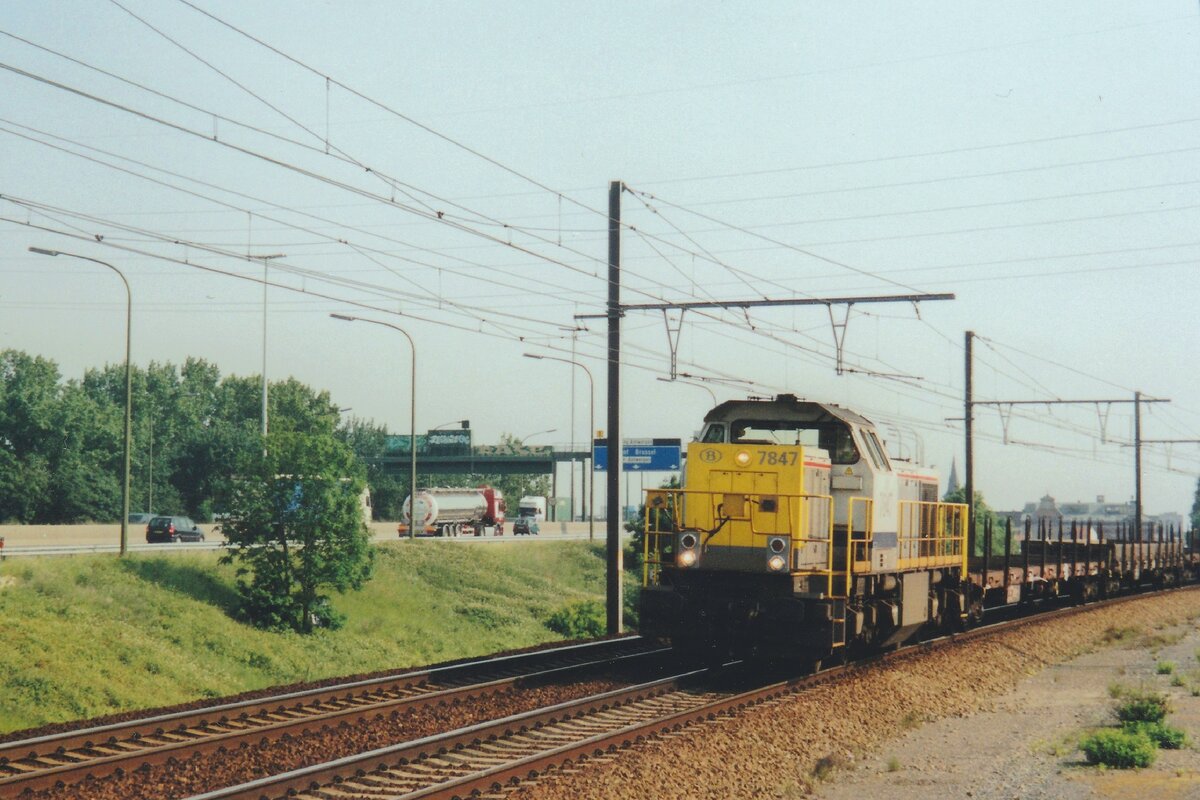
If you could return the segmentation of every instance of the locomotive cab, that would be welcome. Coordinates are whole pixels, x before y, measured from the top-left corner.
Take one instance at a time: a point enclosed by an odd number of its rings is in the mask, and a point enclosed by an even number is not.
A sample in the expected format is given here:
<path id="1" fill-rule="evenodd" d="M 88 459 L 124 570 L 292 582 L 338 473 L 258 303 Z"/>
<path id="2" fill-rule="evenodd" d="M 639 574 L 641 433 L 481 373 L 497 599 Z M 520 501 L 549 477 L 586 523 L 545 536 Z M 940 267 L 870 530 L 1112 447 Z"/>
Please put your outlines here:
<path id="1" fill-rule="evenodd" d="M 781 651 L 819 658 L 855 639 L 900 641 L 947 607 L 945 592 L 965 567 L 963 508 L 936 502 L 937 477 L 930 472 L 891 462 L 870 420 L 846 409 L 782 395 L 770 400 L 728 401 L 709 411 L 697 440 L 689 446 L 684 489 L 648 491 L 646 501 L 646 551 L 641 625 L 643 634 L 681 643 L 711 644 L 732 650 Z"/>

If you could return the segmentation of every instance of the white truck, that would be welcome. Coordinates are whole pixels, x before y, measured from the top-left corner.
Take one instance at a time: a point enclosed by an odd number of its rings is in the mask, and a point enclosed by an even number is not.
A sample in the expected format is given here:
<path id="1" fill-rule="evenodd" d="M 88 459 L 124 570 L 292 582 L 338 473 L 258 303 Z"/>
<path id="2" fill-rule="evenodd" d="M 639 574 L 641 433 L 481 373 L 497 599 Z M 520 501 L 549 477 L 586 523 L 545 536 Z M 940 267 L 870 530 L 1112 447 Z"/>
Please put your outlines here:
<path id="1" fill-rule="evenodd" d="M 539 522 L 546 522 L 546 517 L 547 499 L 543 496 L 525 496 L 520 498 L 518 505 L 518 517 L 529 517 Z"/>

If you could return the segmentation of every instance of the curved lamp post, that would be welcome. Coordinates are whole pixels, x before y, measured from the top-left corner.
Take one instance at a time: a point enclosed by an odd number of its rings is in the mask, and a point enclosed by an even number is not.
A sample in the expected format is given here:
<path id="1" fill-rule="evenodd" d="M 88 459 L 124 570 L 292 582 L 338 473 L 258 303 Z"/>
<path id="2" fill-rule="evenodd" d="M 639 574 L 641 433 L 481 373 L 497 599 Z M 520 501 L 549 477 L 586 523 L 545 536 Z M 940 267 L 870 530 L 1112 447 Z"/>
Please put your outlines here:
<path id="1" fill-rule="evenodd" d="M 593 454 L 593 463 L 588 474 L 588 481 L 590 488 L 587 494 L 587 512 L 589 527 L 589 540 L 594 540 L 594 438 L 595 434 L 594 417 L 594 384 L 593 377 L 589 369 L 582 363 L 572 360 L 559 357 L 525 353 L 524 356 L 532 359 L 557 361 L 578 367 L 583 370 L 589 380 L 589 452 Z"/>
<path id="2" fill-rule="evenodd" d="M 411 336 L 403 329 L 391 323 L 372 319 L 334 313 L 330 313 L 331 318 L 349 322 L 358 321 L 371 323 L 390 328 L 403 334 L 408 341 L 412 353 L 410 419 L 410 513 L 409 536 L 410 540 L 415 537 L 417 474 L 417 449 L 415 415 L 416 389 L 416 359 L 415 344 Z"/>
<path id="3" fill-rule="evenodd" d="M 96 263 L 109 268 L 121 278 L 127 295 L 125 366 L 125 385 L 124 460 L 122 491 L 122 505 L 120 547 L 120 556 L 126 555 L 128 544 L 128 532 L 131 443 L 131 365 L 130 357 L 131 349 L 131 290 L 123 273 L 113 265 L 95 258 L 72 253 L 29 246 L 28 251 L 38 254 L 50 256 L 62 255 Z"/>
<path id="4" fill-rule="evenodd" d="M 517 440 L 519 446 L 524 446 L 526 440 L 535 436 L 557 432 L 557 429 L 548 429 L 524 435 Z"/>

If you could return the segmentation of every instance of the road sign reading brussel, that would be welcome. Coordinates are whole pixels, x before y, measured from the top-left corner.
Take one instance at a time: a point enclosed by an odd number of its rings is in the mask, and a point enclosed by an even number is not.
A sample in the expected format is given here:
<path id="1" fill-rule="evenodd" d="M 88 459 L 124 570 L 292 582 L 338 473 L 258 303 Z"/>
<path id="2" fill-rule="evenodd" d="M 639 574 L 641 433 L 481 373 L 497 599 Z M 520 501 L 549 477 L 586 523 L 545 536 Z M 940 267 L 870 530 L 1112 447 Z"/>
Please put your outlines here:
<path id="1" fill-rule="evenodd" d="M 623 439 L 622 452 L 623 471 L 679 471 L 681 463 L 681 439 L 664 438 Z M 593 459 L 594 471 L 601 472 L 608 470 L 607 440 L 597 438 L 594 442 L 594 455 Z"/>

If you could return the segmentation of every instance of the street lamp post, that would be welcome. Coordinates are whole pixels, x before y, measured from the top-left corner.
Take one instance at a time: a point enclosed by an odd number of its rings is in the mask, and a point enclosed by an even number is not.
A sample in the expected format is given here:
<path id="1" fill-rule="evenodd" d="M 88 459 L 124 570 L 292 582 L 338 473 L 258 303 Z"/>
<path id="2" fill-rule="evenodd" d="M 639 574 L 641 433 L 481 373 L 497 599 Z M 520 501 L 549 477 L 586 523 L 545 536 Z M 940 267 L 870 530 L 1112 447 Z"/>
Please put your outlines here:
<path id="1" fill-rule="evenodd" d="M 394 324 L 377 320 L 347 315 L 332 313 L 331 318 L 349 322 L 361 321 L 375 324 L 390 328 L 403 334 L 408 341 L 412 353 L 410 419 L 410 512 L 409 539 L 415 538 L 416 516 L 417 468 L 417 447 L 415 418 L 416 386 L 416 357 L 415 344 L 412 338 L 405 330 Z"/>
<path id="2" fill-rule="evenodd" d="M 557 429 L 548 429 L 528 434 L 522 437 L 517 440 L 519 446 L 523 446 L 526 440 L 535 436 L 557 432 Z"/>
<path id="3" fill-rule="evenodd" d="M 267 318 L 268 304 L 269 274 L 268 269 L 270 260 L 285 257 L 285 253 L 248 256 L 252 258 L 261 260 L 263 264 L 263 307 L 262 330 L 262 364 L 261 387 L 261 416 L 260 420 L 261 436 L 263 440 L 263 455 L 266 456 L 266 439 L 268 432 L 268 393 L 267 370 L 267 333 L 268 327 Z"/>
<path id="4" fill-rule="evenodd" d="M 147 484 L 148 494 L 147 509 L 147 513 L 153 514 L 153 454 L 154 432 L 154 417 L 155 407 L 151 403 L 149 418 L 150 422 L 149 433 L 148 479 Z"/>
<path id="5" fill-rule="evenodd" d="M 131 451 L 131 346 L 131 326 L 132 310 L 131 291 L 127 280 L 121 270 L 106 262 L 83 255 L 29 246 L 29 252 L 50 256 L 62 255 L 93 262 L 109 268 L 120 277 L 125 287 L 127 299 L 125 363 L 125 404 L 122 505 L 120 544 L 120 556 L 126 555 L 128 546 L 128 529 Z"/>
<path id="6" fill-rule="evenodd" d="M 594 438 L 595 433 L 594 418 L 594 384 L 593 377 L 589 369 L 580 362 L 558 357 L 524 353 L 525 357 L 540 360 L 550 360 L 570 364 L 583 370 L 589 381 L 589 432 L 588 436 L 589 452 L 594 455 Z M 594 469 L 589 468 L 588 473 L 587 511 L 589 527 L 589 540 L 594 540 L 594 516 L 593 512 L 594 496 Z"/>

